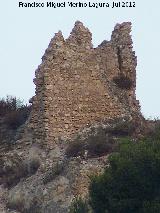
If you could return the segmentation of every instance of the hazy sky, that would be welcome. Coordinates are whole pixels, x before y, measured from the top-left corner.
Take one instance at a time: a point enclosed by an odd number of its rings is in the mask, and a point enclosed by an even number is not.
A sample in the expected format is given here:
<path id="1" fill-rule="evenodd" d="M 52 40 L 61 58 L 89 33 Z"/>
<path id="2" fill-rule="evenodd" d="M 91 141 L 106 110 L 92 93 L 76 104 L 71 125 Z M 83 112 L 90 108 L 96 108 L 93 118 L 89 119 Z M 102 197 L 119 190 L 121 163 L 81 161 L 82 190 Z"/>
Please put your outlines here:
<path id="1" fill-rule="evenodd" d="M 120 23 L 124 21 L 131 21 L 133 26 L 132 31 L 132 35 L 134 43 L 134 49 L 138 58 L 137 75 L 137 89 L 136 93 L 141 105 L 143 115 L 154 118 L 160 116 L 160 100 L 159 96 L 160 90 L 160 15 L 160 0 L 136 0 L 136 7 L 134 8 L 78 8 L 32 8 L 19 8 L 18 6 L 19 0 L 0 0 L 0 84 L 0 97 L 5 97 L 7 94 L 16 96 L 25 100 L 26 101 L 34 95 L 34 87 L 33 80 L 35 70 L 41 62 L 41 58 L 51 39 L 58 30 L 62 31 L 65 38 L 67 38 L 74 25 L 75 20 L 79 20 L 83 22 L 85 26 L 89 28 L 93 36 L 93 43 L 95 47 L 105 39 L 110 40 L 111 33 L 116 23 Z M 108 2 L 111 4 L 114 0 L 99 0 L 99 2 Z M 36 2 L 41 2 L 46 3 L 48 0 L 37 0 Z M 90 2 L 98 2 L 98 0 L 90 0 Z M 26 2 L 34 2 L 30 0 L 26 0 Z M 59 0 L 55 0 L 52 2 L 60 2 Z M 80 2 L 89 2 L 89 0 L 83 1 Z M 80 1 L 74 0 L 72 2 L 78 2 Z"/>

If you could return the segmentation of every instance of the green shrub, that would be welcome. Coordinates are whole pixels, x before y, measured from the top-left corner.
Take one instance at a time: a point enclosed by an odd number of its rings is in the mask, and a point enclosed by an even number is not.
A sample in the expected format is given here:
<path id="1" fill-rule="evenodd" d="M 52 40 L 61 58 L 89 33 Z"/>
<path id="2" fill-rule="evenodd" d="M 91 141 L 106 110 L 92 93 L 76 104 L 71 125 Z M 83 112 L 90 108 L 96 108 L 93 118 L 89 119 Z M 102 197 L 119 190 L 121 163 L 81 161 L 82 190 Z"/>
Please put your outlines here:
<path id="1" fill-rule="evenodd" d="M 82 200 L 82 198 L 75 198 L 73 201 L 69 210 L 69 213 L 89 213 L 89 208 L 87 202 Z"/>
<path id="2" fill-rule="evenodd" d="M 109 157 L 110 167 L 105 170 L 104 174 L 97 176 L 91 178 L 91 183 L 89 188 L 90 194 L 91 205 L 95 213 L 102 213 L 106 212 L 111 213 L 143 213 L 160 212 L 160 206 L 158 201 L 160 200 L 160 140 L 152 141 L 143 141 L 134 143 L 128 140 L 121 144 L 119 152 L 113 154 Z"/>
<path id="3" fill-rule="evenodd" d="M 155 200 L 151 202 L 144 202 L 143 209 L 143 213 L 159 213 L 160 211 L 160 200 Z"/>
<path id="4" fill-rule="evenodd" d="M 4 118 L 4 122 L 9 129 L 16 129 L 23 124 L 24 124 L 29 115 L 30 111 L 30 110 L 26 105 L 26 109 L 25 107 L 17 110 L 16 111 L 12 111 L 7 113 Z"/>

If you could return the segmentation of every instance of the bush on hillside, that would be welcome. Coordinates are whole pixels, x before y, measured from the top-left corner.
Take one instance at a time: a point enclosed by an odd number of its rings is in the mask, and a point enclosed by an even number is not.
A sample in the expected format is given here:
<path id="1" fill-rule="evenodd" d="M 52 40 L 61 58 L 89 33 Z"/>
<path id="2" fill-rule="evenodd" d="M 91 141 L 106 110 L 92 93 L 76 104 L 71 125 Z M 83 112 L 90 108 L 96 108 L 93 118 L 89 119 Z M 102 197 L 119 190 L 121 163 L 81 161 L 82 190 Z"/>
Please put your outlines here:
<path id="1" fill-rule="evenodd" d="M 133 135 L 133 134 L 136 130 L 137 126 L 136 125 L 133 121 L 120 121 L 122 122 L 118 122 L 113 129 L 112 129 L 108 132 L 115 136 L 129 136 Z"/>
<path id="2" fill-rule="evenodd" d="M 133 143 L 132 141 L 126 140 L 121 144 L 118 152 L 113 154 L 109 157 L 110 167 L 105 170 L 104 174 L 97 176 L 91 178 L 91 183 L 89 188 L 90 196 L 90 202 L 93 209 L 95 213 L 105 213 L 103 212 L 112 213 L 152 213 L 156 213 L 160 212 L 160 174 L 160 140 L 150 140 Z"/>
<path id="3" fill-rule="evenodd" d="M 7 128 L 12 129 L 16 129 L 25 122 L 28 117 L 30 112 L 31 106 L 25 105 L 22 103 L 24 102 L 19 99 L 15 98 L 17 97 L 10 96 L 8 96 L 4 99 L 0 99 L 0 115 L 3 119 L 4 120 L 4 124 L 6 124 Z"/>
<path id="4" fill-rule="evenodd" d="M 82 138 L 78 136 L 74 141 L 70 142 L 69 143 L 67 150 L 66 148 L 66 153 L 67 157 L 71 157 L 84 156 L 86 150 L 87 152 L 87 156 L 90 157 L 96 157 L 105 155 L 112 152 L 116 147 L 116 144 L 112 137 L 108 136 L 105 131 L 105 130 L 99 127 L 100 128 L 97 128 L 95 132 L 90 132 L 86 138 Z"/>
<path id="5" fill-rule="evenodd" d="M 68 158 L 71 157 L 83 156 L 84 155 L 85 145 L 84 141 L 82 141 L 78 136 L 74 141 L 68 142 L 68 146 L 65 153 Z"/>
<path id="6" fill-rule="evenodd" d="M 17 97 L 10 96 L 8 96 L 5 98 L 0 99 L 0 116 L 2 116 L 2 117 L 6 115 L 6 114 L 10 112 L 15 111 L 20 108 L 24 107 L 23 102 L 19 99 L 15 98 Z"/>
<path id="7" fill-rule="evenodd" d="M 11 129 L 16 129 L 23 124 L 24 124 L 28 117 L 30 112 L 30 108 L 26 106 L 27 107 L 24 107 L 20 109 L 13 111 L 7 113 L 4 118 L 4 122 L 10 130 Z"/>
<path id="8" fill-rule="evenodd" d="M 116 144 L 112 137 L 108 136 L 106 133 L 103 129 L 99 128 L 96 134 L 91 134 L 86 140 L 87 143 L 86 147 L 88 151 L 88 156 L 92 157 L 101 156 L 105 155 L 112 152 L 115 149 L 116 145 Z"/>

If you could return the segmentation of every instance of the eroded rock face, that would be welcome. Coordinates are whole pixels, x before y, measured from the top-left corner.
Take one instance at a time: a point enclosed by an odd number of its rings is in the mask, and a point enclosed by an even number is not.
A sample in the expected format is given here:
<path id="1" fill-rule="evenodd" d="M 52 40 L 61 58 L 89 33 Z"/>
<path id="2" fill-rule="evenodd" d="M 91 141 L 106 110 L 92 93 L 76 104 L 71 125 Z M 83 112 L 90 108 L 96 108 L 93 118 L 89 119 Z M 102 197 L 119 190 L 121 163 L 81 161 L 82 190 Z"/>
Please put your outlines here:
<path id="1" fill-rule="evenodd" d="M 67 148 L 71 145 L 71 141 L 62 139 L 54 145 L 54 148 L 50 149 L 41 149 L 38 145 L 34 144 L 30 147 L 26 147 L 20 150 L 14 150 L 14 154 L 8 152 L 7 156 L 12 156 L 12 165 L 16 165 L 12 168 L 17 168 L 7 177 L 11 178 L 15 174 L 21 174 L 19 168 L 21 169 L 24 161 L 27 166 L 27 172 L 31 172 L 24 177 L 18 176 L 18 182 L 17 182 L 9 188 L 7 192 L 4 192 L 5 196 L 3 203 L 4 213 L 12 213 L 10 212 L 19 213 L 51 213 L 55 211 L 57 213 L 67 213 L 73 198 L 80 196 L 85 199 L 88 198 L 88 187 L 90 183 L 90 175 L 101 174 L 108 165 L 108 151 L 100 154 L 98 150 L 96 150 L 94 145 L 100 143 L 103 147 L 104 143 L 108 143 L 109 146 L 114 144 L 110 140 L 112 136 L 116 143 L 116 138 L 113 137 L 115 133 L 121 133 L 128 131 L 127 128 L 121 129 L 123 122 L 117 123 L 104 124 L 101 126 L 97 125 L 84 129 L 74 138 L 74 142 L 72 145 L 77 142 L 77 139 L 80 138 L 83 144 L 88 144 L 92 151 L 94 150 L 94 154 L 92 155 L 85 153 L 87 147 L 85 146 L 80 155 L 73 155 L 67 156 Z M 38 160 L 38 169 L 32 173 L 31 165 L 37 165 L 37 158 Z"/>
<path id="2" fill-rule="evenodd" d="M 127 22 L 116 25 L 112 33 L 111 40 L 102 42 L 97 48 L 93 48 L 92 41 L 92 36 L 90 32 L 81 22 L 77 21 L 68 39 L 64 39 L 60 30 L 51 41 L 42 58 L 42 62 L 38 67 L 35 73 L 35 77 L 34 82 L 36 86 L 36 95 L 32 98 L 33 106 L 29 122 L 29 127 L 33 129 L 34 135 L 34 141 L 39 141 L 40 143 L 53 144 L 55 139 L 61 137 L 70 137 L 77 132 L 82 129 L 93 124 L 100 123 L 117 118 L 126 117 L 130 120 L 141 117 L 140 108 L 135 96 L 136 80 L 136 68 L 137 60 L 132 47 L 131 30 L 131 23 Z"/>
<path id="3" fill-rule="evenodd" d="M 92 158 L 85 156 L 69 157 L 68 159 L 65 155 L 67 145 L 67 141 L 64 140 L 54 147 L 56 148 L 51 150 L 45 149 L 41 149 L 34 145 L 30 148 L 25 147 L 25 149 L 10 151 L 7 155 L 6 161 L 9 162 L 11 161 L 10 166 L 12 173 L 8 173 L 8 177 L 13 181 L 12 177 L 16 174 L 16 182 L 11 187 L 7 188 L 2 188 L 2 193 L 3 195 L 1 200 L 3 201 L 0 206 L 4 213 L 49 213 L 53 212 L 60 213 L 67 213 L 70 205 L 74 197 L 79 196 L 86 198 L 88 194 L 88 188 L 90 180 L 89 177 L 92 174 L 96 174 L 101 173 L 107 164 L 107 156 L 97 157 Z M 39 165 L 38 170 L 35 170 L 34 173 L 28 173 L 31 170 L 29 164 L 38 160 L 34 160 L 39 158 Z M 27 167 L 27 173 L 23 174 L 23 178 L 21 175 L 22 170 L 22 165 L 24 166 L 25 161 L 25 170 Z M 88 134 L 87 131 L 82 133 L 85 138 Z M 8 179 L 4 179 L 2 180 L 8 181 Z M 3 163 L 3 165 L 8 163 Z M 11 158 L 8 156 L 12 156 Z M 0 196 L 1 198 L 1 191 Z M 83 135 L 82 138 L 83 141 Z"/>
<path id="4" fill-rule="evenodd" d="M 9 190 L 7 200 L 7 208 L 23 213 L 50 213 L 54 212 L 59 213 L 67 213 L 70 205 L 73 198 L 77 196 L 81 196 L 85 199 L 88 193 L 89 179 L 89 175 L 98 173 L 103 171 L 104 166 L 106 166 L 106 162 L 107 158 L 105 157 L 101 158 L 84 160 L 77 158 L 70 159 L 61 173 L 46 183 L 43 182 L 43 179 L 46 173 L 39 173 L 20 182 L 14 187 Z"/>

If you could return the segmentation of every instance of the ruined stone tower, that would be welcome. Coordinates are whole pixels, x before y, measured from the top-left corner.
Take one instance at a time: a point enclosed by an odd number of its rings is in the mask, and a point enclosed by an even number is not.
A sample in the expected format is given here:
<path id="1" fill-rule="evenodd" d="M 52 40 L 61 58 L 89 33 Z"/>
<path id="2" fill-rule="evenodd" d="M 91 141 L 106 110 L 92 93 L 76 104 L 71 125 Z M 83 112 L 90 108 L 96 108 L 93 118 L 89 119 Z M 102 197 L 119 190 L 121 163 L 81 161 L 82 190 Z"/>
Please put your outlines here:
<path id="1" fill-rule="evenodd" d="M 140 110 L 138 102 L 135 95 L 136 83 L 136 58 L 135 53 L 132 49 L 131 28 L 131 23 L 127 22 L 116 25 L 112 33 L 110 41 L 103 41 L 97 48 L 93 48 L 92 43 L 92 36 L 89 30 L 83 26 L 81 22 L 77 21 L 68 39 L 65 40 L 61 32 L 56 33 L 45 52 L 41 63 L 35 73 L 35 77 L 34 82 L 36 86 L 36 93 L 32 100 L 33 105 L 29 123 L 34 132 L 35 139 L 51 143 L 56 138 L 63 136 L 71 136 L 81 129 L 96 123 L 100 123 L 117 118 L 126 118 L 131 120 L 140 115 Z"/>

